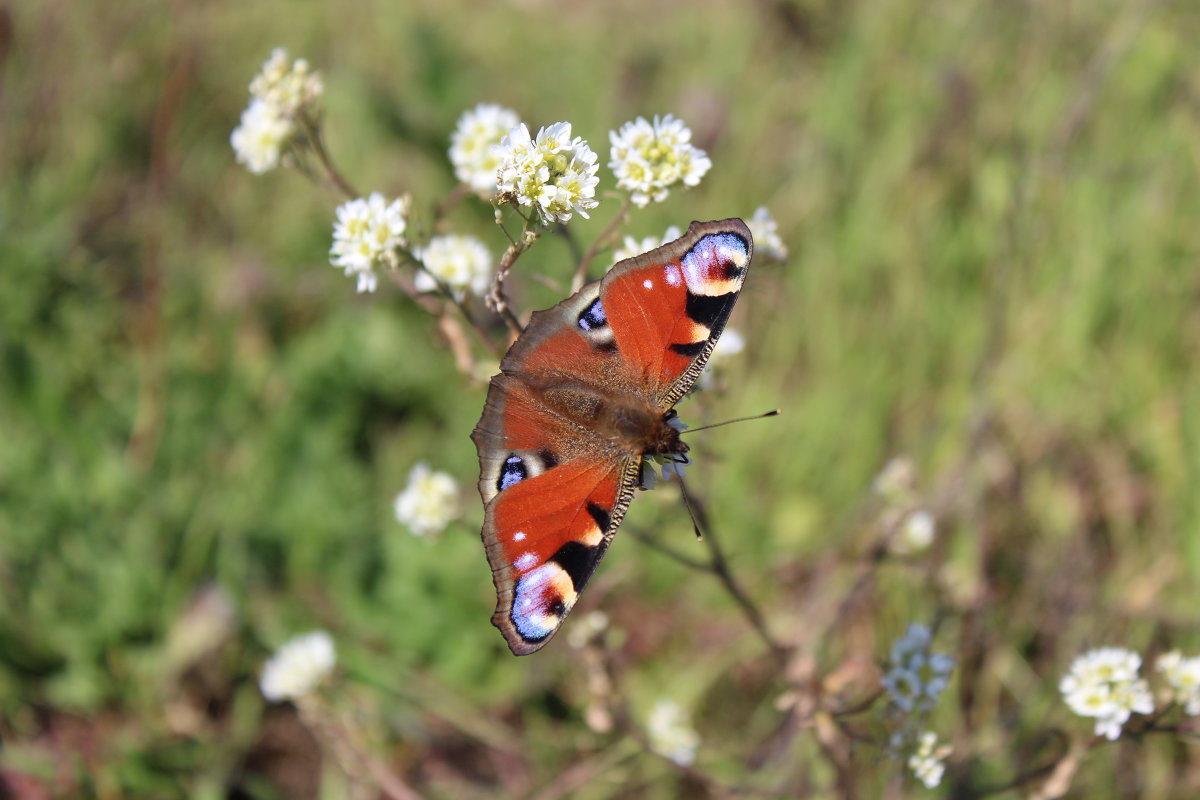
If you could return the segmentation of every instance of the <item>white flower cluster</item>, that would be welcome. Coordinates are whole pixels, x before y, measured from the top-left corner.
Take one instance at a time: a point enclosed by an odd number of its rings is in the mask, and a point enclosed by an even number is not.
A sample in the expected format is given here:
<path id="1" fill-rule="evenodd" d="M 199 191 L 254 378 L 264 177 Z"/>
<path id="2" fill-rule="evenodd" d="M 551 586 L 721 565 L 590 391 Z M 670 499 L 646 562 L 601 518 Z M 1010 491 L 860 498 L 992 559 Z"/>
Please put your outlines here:
<path id="1" fill-rule="evenodd" d="M 378 191 L 366 198 L 359 198 L 343 204 L 337 208 L 332 247 L 330 251 L 330 260 L 333 265 L 344 269 L 345 275 L 357 275 L 357 292 L 373 292 L 377 287 L 376 268 L 396 265 L 395 248 L 406 244 L 403 235 L 407 226 L 408 197 L 389 202 Z"/>
<path id="2" fill-rule="evenodd" d="M 947 654 L 931 652 L 932 634 L 928 627 L 911 623 L 904 636 L 894 642 L 891 651 L 889 670 L 881 681 L 895 705 L 905 713 L 930 710 L 935 706 L 940 693 L 948 686 L 949 677 L 955 665 L 955 660 Z"/>
<path id="3" fill-rule="evenodd" d="M 756 256 L 760 254 L 777 261 L 785 261 L 789 252 L 778 233 L 778 224 L 765 206 L 759 206 L 747 223 L 753 237 Z"/>
<path id="4" fill-rule="evenodd" d="M 332 673 L 336 659 L 335 648 L 331 637 L 326 631 L 315 631 L 292 639 L 285 644 L 264 664 L 260 680 L 260 688 L 265 698 L 272 702 L 299 698 L 310 693 Z"/>
<path id="5" fill-rule="evenodd" d="M 939 785 L 944 774 L 945 768 L 944 760 L 951 752 L 950 747 L 946 745 L 938 746 L 936 733 L 930 731 L 924 731 L 918 739 L 918 747 L 908 760 L 908 765 L 917 779 L 921 781 L 926 788 L 934 788 Z"/>
<path id="6" fill-rule="evenodd" d="M 679 183 L 695 187 L 712 165 L 706 153 L 691 144 L 692 132 L 683 121 L 668 115 L 661 118 L 656 115 L 651 123 L 641 117 L 626 123 L 619 130 L 610 132 L 611 158 L 609 165 L 618 179 L 618 187 L 631 191 L 631 200 L 640 207 L 646 206 L 651 200 L 658 202 L 665 200 L 671 187 Z"/>
<path id="7" fill-rule="evenodd" d="M 597 157 L 583 138 L 573 136 L 570 122 L 559 122 L 539 130 L 533 139 L 524 123 L 514 126 L 503 139 L 496 152 L 500 163 L 497 179 L 497 191 L 521 205 L 535 208 L 546 226 L 553 221 L 567 223 L 575 212 L 588 219 L 587 211 L 599 205 L 595 195 L 598 168 Z"/>
<path id="8" fill-rule="evenodd" d="M 1095 733 L 1111 740 L 1119 738 L 1122 727 L 1133 713 L 1149 714 L 1154 711 L 1153 699 L 1146 681 L 1137 676 L 1142 662 L 1139 654 L 1122 648 L 1105 647 L 1088 651 L 1074 660 L 1067 675 L 1060 680 L 1059 688 L 1068 706 L 1078 715 L 1096 718 Z"/>
<path id="9" fill-rule="evenodd" d="M 481 103 L 461 116 L 451 137 L 450 159 L 458 179 L 477 193 L 488 196 L 494 195 L 497 189 L 497 176 L 500 165 L 499 145 L 507 133 L 519 124 L 520 120 L 516 112 L 496 104 Z"/>
<path id="10" fill-rule="evenodd" d="M 659 754 L 682 766 L 688 766 L 694 762 L 696 751 L 700 743 L 700 736 L 691 726 L 677 703 L 667 698 L 659 698 L 653 707 L 647 721 L 647 733 L 652 749 Z"/>
<path id="11" fill-rule="evenodd" d="M 463 235 L 445 235 L 432 238 L 426 246 L 414 249 L 414 255 L 421 263 L 424 269 L 418 272 L 414 280 L 414 286 L 418 291 L 427 292 L 438 290 L 438 281 L 451 289 L 457 299 L 462 299 L 464 292 L 468 291 L 477 296 L 482 296 L 488 287 L 493 270 L 492 257 L 483 243 L 475 237 Z"/>
<path id="12" fill-rule="evenodd" d="M 259 74 L 252 79 L 249 88 L 253 97 L 269 104 L 282 114 L 292 116 L 321 97 L 323 91 L 323 84 L 319 73 L 312 71 L 307 61 L 301 58 L 289 63 L 288 52 L 283 48 L 275 48 Z"/>
<path id="13" fill-rule="evenodd" d="M 407 487 L 396 496 L 394 503 L 394 512 L 397 520 L 408 527 L 414 535 L 422 536 L 440 533 L 458 513 L 458 486 L 448 473 L 433 471 L 426 462 L 419 462 L 410 471 Z"/>
<path id="14" fill-rule="evenodd" d="M 1185 658 L 1178 650 L 1161 655 L 1156 662 L 1156 667 L 1171 688 L 1172 699 L 1183 707 L 1186 714 L 1193 716 L 1200 716 L 1200 656 Z"/>
<path id="15" fill-rule="evenodd" d="M 323 85 L 319 74 L 312 70 L 305 59 L 297 59 L 289 64 L 287 51 L 277 47 L 250 84 L 251 102 L 242 114 L 240 123 L 231 134 L 230 141 L 239 163 L 243 163 L 252 173 L 261 174 L 279 165 L 285 148 L 294 138 L 298 131 L 296 118 L 301 111 L 315 103 L 323 93 Z"/>
<path id="16" fill-rule="evenodd" d="M 279 166 L 284 146 L 294 137 L 295 127 L 291 120 L 279 114 L 269 104 L 255 99 L 242 114 L 239 126 L 232 133 L 230 139 L 237 161 L 245 165 L 252 173 L 261 174 Z"/>

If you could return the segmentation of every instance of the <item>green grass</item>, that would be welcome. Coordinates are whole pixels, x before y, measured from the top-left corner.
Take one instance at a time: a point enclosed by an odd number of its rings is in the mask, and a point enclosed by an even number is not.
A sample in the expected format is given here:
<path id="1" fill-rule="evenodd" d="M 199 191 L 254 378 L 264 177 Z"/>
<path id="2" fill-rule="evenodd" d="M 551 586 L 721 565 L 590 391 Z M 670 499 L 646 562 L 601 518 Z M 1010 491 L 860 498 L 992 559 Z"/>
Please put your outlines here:
<path id="1" fill-rule="evenodd" d="M 879 687 L 875 666 L 910 622 L 939 622 L 937 648 L 955 654 L 960 668 L 929 724 L 956 747 L 941 789 L 948 796 L 1026 796 L 1042 780 L 1002 789 L 1091 730 L 1062 703 L 1055 686 L 1075 654 L 1097 645 L 1200 653 L 1195 600 L 1200 571 L 1200 323 L 1200 58 L 1200 10 L 1187 3 L 789 2 L 558 5 L 520 4 L 164 4 L 145 2 L 102 8 L 17 4 L 0 58 L 0 782 L 42 781 L 60 796 L 341 796 L 349 784 L 329 749 L 317 780 L 309 735 L 288 708 L 268 708 L 256 687 L 262 660 L 291 635 L 321 626 L 333 632 L 345 672 L 328 701 L 372 755 L 427 797 L 568 796 L 581 798 L 719 796 L 742 784 L 785 796 L 923 796 L 898 761 L 803 712 L 792 719 L 775 702 L 788 691 L 829 710 L 865 700 Z M 738 577 L 796 659 L 781 674 L 721 584 L 621 532 L 574 617 L 603 608 L 614 625 L 605 662 L 635 723 L 599 733 L 585 723 L 592 666 L 562 635 L 539 655 L 514 660 L 488 621 L 495 598 L 480 542 L 473 429 L 486 387 L 461 375 L 428 316 L 397 291 L 362 296 L 326 261 L 335 197 L 287 169 L 256 178 L 235 164 L 228 142 L 255 69 L 280 44 L 324 73 L 327 141 L 340 167 L 362 191 L 411 192 L 423 217 L 454 185 L 445 150 L 458 114 L 479 101 L 503 102 L 535 126 L 567 118 L 607 161 L 607 132 L 637 115 L 682 115 L 715 162 L 701 186 L 632 215 L 631 235 L 771 208 L 792 254 L 785 265 L 757 262 L 733 320 L 749 342 L 715 391 L 684 404 L 688 420 L 711 421 L 781 406 L 780 418 L 702 434 L 693 481 Z M 1150 732 L 1089 750 L 1071 781 L 1071 796 L 1181 798 L 1200 792 L 1194 738 Z M 892 456 L 911 457 L 920 477 L 914 500 L 937 513 L 938 541 L 919 557 L 870 559 L 887 510 L 869 486 Z M 418 540 L 392 519 L 391 501 L 419 460 L 452 473 L 463 488 L 463 517 L 437 539 Z M 660 695 L 687 708 L 703 741 L 693 773 L 644 752 L 635 733 Z M 638 497 L 625 526 L 693 558 L 705 556 L 672 490 Z M 529 275 L 569 281 L 570 249 L 550 235 L 519 262 L 513 295 L 525 312 L 562 298 Z M 180 662 L 178 643 L 204 641 L 185 609 L 205 587 L 219 587 L 231 610 L 211 649 Z M 490 207 L 465 203 L 449 221 L 502 250 Z M 570 228 L 586 247 L 620 204 L 611 198 Z M 856 734 L 886 740 L 882 701 L 846 723 Z"/>

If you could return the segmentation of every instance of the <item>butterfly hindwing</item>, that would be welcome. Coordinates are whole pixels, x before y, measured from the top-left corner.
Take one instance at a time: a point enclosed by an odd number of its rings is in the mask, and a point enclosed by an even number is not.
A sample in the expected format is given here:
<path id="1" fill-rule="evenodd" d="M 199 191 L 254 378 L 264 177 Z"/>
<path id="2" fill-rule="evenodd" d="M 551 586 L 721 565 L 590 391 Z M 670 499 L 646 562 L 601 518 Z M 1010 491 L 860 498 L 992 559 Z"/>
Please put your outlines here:
<path id="1" fill-rule="evenodd" d="M 479 449 L 481 464 L 480 492 L 486 503 L 483 537 L 497 592 L 497 606 L 492 620 L 516 655 L 524 655 L 539 649 L 566 619 L 608 545 L 627 508 L 637 484 L 638 465 L 614 451 L 606 451 L 541 402 L 535 378 L 520 372 L 495 376 L 490 387 L 485 412 L 473 436 Z"/>
<path id="2" fill-rule="evenodd" d="M 752 250 L 750 233 L 739 219 L 692 224 L 684 237 L 641 256 L 620 262 L 600 281 L 590 284 L 549 310 L 537 312 L 501 362 L 501 373 L 492 379 L 482 418 L 472 435 L 481 459 L 480 492 L 486 506 L 482 537 L 498 594 L 493 621 L 517 656 L 534 652 L 545 644 L 569 614 L 619 526 L 640 479 L 641 454 L 623 432 L 624 408 L 659 419 L 695 382 L 727 320 L 745 278 Z"/>

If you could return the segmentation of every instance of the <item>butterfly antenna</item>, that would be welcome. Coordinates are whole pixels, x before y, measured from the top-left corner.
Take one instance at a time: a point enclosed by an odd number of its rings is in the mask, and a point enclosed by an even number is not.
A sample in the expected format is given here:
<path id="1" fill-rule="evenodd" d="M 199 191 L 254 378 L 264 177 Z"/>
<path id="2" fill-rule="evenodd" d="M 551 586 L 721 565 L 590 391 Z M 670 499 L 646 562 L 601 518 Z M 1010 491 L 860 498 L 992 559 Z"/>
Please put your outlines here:
<path id="1" fill-rule="evenodd" d="M 676 473 L 681 488 L 681 492 L 684 503 L 693 524 L 694 532 L 698 541 L 702 540 L 703 536 L 698 517 L 684 479 L 682 473 Z"/>
<path id="2" fill-rule="evenodd" d="M 782 412 L 778 408 L 758 415 L 733 419 L 713 424 L 688 429 L 681 432 L 681 435 L 716 428 L 735 423 L 771 417 L 778 415 Z"/>

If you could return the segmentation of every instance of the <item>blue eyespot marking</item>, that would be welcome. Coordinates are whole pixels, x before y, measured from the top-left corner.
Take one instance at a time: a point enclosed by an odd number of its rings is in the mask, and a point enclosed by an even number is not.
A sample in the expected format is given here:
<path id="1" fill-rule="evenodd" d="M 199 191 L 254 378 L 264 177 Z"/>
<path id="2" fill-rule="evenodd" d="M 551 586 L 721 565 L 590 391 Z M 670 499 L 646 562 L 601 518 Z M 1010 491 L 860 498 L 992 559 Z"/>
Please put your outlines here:
<path id="1" fill-rule="evenodd" d="M 560 572 L 560 568 L 553 564 L 544 564 L 519 578 L 515 588 L 511 618 L 520 635 L 527 641 L 538 641 L 547 637 L 554 631 L 566 609 L 565 604 L 553 586 L 553 581 Z"/>
<path id="2" fill-rule="evenodd" d="M 607 319 L 600 300 L 596 299 L 578 318 L 578 324 L 580 328 L 586 331 L 591 331 L 607 324 Z"/>
<path id="3" fill-rule="evenodd" d="M 520 456 L 514 455 L 510 455 L 505 461 L 498 482 L 498 489 L 502 491 L 524 480 L 528 477 L 528 473 L 524 464 Z"/>

